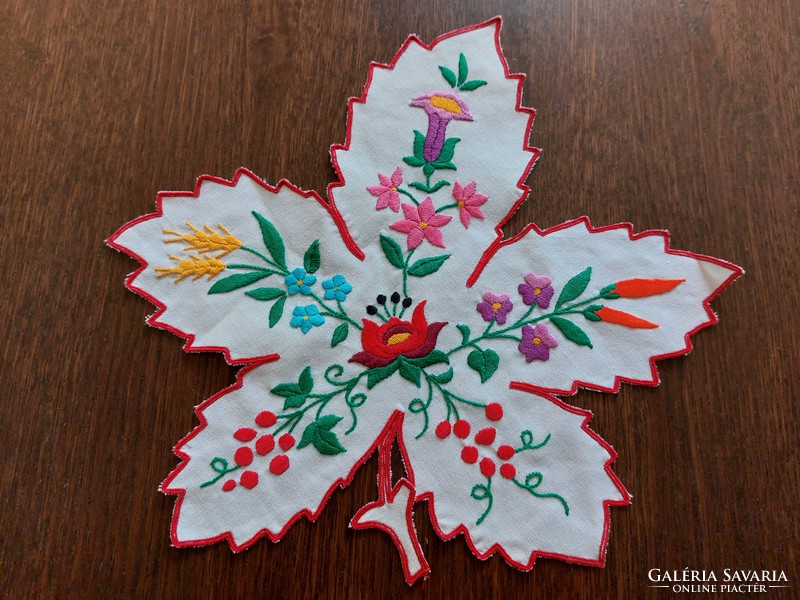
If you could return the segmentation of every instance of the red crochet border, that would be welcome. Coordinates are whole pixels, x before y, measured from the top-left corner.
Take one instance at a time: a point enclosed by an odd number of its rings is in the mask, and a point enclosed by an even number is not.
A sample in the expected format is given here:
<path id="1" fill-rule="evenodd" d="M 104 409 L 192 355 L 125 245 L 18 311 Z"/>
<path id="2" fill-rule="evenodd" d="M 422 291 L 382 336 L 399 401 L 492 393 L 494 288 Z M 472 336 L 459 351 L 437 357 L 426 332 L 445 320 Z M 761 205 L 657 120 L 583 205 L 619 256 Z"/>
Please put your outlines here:
<path id="1" fill-rule="evenodd" d="M 134 284 L 135 278 L 150 266 L 145 259 L 116 241 L 123 232 L 145 221 L 163 216 L 163 199 L 173 197 L 199 197 L 202 185 L 207 182 L 211 182 L 234 188 L 244 174 L 267 191 L 277 194 L 284 186 L 305 198 L 314 198 L 332 217 L 343 238 L 350 237 L 342 216 L 325 203 L 317 192 L 302 190 L 287 180 L 281 179 L 275 187 L 265 182 L 247 168 L 239 167 L 231 181 L 216 176 L 203 175 L 198 178 L 193 192 L 161 191 L 157 195 L 155 212 L 146 214 L 126 223 L 111 235 L 105 242 L 110 247 L 127 255 L 140 263 L 140 267 L 128 276 L 125 281 L 126 288 L 143 297 L 157 307 L 156 312 L 147 317 L 146 323 L 156 328 L 165 330 L 187 341 L 183 349 L 187 352 L 217 351 L 223 353 L 227 363 L 231 365 L 243 365 L 253 363 L 261 364 L 277 360 L 281 357 L 276 353 L 252 357 L 233 359 L 228 348 L 223 346 L 194 346 L 195 334 L 185 332 L 158 319 L 166 311 L 166 305 L 143 289 Z"/>
<path id="2" fill-rule="evenodd" d="M 703 306 L 709 318 L 706 322 L 700 324 L 685 334 L 685 347 L 679 350 L 650 357 L 651 380 L 639 380 L 617 375 L 611 388 L 578 380 L 575 380 L 569 389 L 547 388 L 530 384 L 531 388 L 544 393 L 563 395 L 575 395 L 579 387 L 607 393 L 618 393 L 622 382 L 651 387 L 659 385 L 660 381 L 656 361 L 688 354 L 693 348 L 691 337 L 697 332 L 718 322 L 718 318 L 710 306 L 710 302 L 745 272 L 742 268 L 722 259 L 686 251 L 669 248 L 669 232 L 665 230 L 646 230 L 635 234 L 632 223 L 625 222 L 598 227 L 592 227 L 589 217 L 582 216 L 577 218 L 543 230 L 531 222 L 519 234 L 507 239 L 498 239 L 489 246 L 481 258 L 467 285 L 473 284 L 493 256 L 503 247 L 516 243 L 531 231 L 543 236 L 583 223 L 590 234 L 603 232 L 616 229 L 626 229 L 630 240 L 635 241 L 644 237 L 656 235 L 663 237 L 665 254 L 685 256 L 698 260 L 710 262 L 733 271 L 730 276 L 703 301 Z"/>
<path id="3" fill-rule="evenodd" d="M 505 79 L 517 79 L 516 112 L 529 115 L 522 149 L 533 154 L 516 185 L 522 193 L 510 210 L 498 223 L 495 228 L 498 240 L 502 239 L 502 228 L 527 198 L 530 188 L 525 182 L 540 154 L 541 150 L 528 144 L 536 112 L 534 108 L 522 106 L 522 98 L 525 75 L 510 72 L 500 41 L 500 32 L 502 25 L 502 17 L 496 16 L 484 22 L 452 31 L 435 38 L 430 44 L 425 44 L 415 33 L 409 36 L 388 65 L 374 61 L 370 63 L 366 82 L 361 97 L 351 97 L 348 101 L 346 136 L 344 144 L 333 144 L 330 148 L 331 161 L 338 179 L 327 186 L 327 196 L 333 212 L 340 214 L 335 202 L 335 189 L 346 185 L 337 157 L 339 151 L 349 151 L 351 142 L 353 107 L 355 103 L 364 104 L 372 81 L 374 70 L 378 68 L 391 70 L 412 42 L 429 51 L 442 41 L 457 35 L 491 26 L 495 27 L 495 46 L 504 69 Z M 361 260 L 365 259 L 365 254 L 348 232 L 344 240 L 351 252 Z M 472 284 L 468 281 L 468 287 Z"/>

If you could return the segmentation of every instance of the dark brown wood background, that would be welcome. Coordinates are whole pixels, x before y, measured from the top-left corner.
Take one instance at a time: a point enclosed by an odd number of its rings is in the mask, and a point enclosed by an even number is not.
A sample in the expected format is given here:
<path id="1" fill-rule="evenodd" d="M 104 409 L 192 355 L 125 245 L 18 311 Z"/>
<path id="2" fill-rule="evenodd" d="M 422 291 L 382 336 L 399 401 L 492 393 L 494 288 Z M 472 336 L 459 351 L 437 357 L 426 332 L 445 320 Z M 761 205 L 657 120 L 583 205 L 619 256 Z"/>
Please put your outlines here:
<path id="1" fill-rule="evenodd" d="M 648 569 L 784 569 L 792 588 L 770 591 L 769 597 L 798 597 L 799 396 L 798 237 L 800 119 L 799 2 L 733 0 L 661 2 L 632 0 L 383 2 L 303 0 L 82 1 L 10 0 L 0 4 L 0 323 L 0 435 L 2 506 L 0 525 L 0 594 L 10 598 L 544 598 L 666 598 L 671 591 L 648 589 Z M 186 355 L 179 339 L 142 323 L 153 307 L 123 288 L 123 278 L 136 264 L 102 244 L 125 221 L 152 210 L 159 189 L 189 190 L 203 172 L 230 178 L 241 164 L 273 183 L 283 176 L 301 187 L 321 191 L 333 176 L 327 146 L 344 138 L 347 98 L 361 93 L 370 60 L 389 61 L 410 32 L 424 39 L 497 15 L 505 16 L 502 40 L 512 70 L 528 73 L 524 100 L 539 110 L 531 140 L 544 151 L 529 180 L 533 193 L 510 227 L 514 233 L 530 220 L 547 227 L 586 213 L 598 225 L 630 220 L 638 227 L 671 229 L 674 247 L 722 257 L 743 266 L 748 273 L 713 303 L 722 323 L 698 334 L 690 356 L 661 362 L 662 386 L 652 389 L 625 385 L 617 397 L 582 391 L 569 401 L 595 412 L 592 427 L 620 451 L 615 470 L 636 498 L 629 508 L 614 509 L 607 565 L 603 570 L 541 559 L 530 574 L 519 573 L 496 556 L 483 563 L 471 556 L 462 538 L 446 543 L 436 538 L 423 505 L 415 518 L 433 575 L 411 589 L 404 583 L 397 552 L 384 533 L 348 531 L 348 518 L 375 495 L 376 460 L 369 460 L 349 489 L 337 492 L 317 523 L 299 522 L 278 546 L 263 540 L 239 556 L 222 544 L 196 550 L 170 548 L 168 531 L 173 502 L 156 488 L 177 462 L 170 447 L 198 422 L 191 408 L 233 381 L 235 372 L 219 354 Z"/>

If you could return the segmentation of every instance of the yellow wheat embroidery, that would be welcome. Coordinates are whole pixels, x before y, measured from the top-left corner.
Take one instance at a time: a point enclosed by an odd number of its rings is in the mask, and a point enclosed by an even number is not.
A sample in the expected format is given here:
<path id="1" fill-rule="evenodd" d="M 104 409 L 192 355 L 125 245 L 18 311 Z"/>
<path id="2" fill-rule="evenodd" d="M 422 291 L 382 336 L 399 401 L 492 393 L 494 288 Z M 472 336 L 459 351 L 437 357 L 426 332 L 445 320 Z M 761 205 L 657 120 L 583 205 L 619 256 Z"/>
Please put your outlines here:
<path id="1" fill-rule="evenodd" d="M 173 230 L 163 230 L 163 233 L 175 236 L 175 237 L 164 239 L 165 243 L 184 242 L 189 244 L 184 250 L 194 250 L 203 253 L 220 251 L 216 258 L 222 257 L 239 248 L 244 244 L 241 241 L 222 225 L 217 226 L 222 233 L 215 232 L 209 225 L 204 225 L 204 230 L 200 230 L 187 220 L 186 224 L 192 231 L 192 233 L 183 233 Z"/>
<path id="2" fill-rule="evenodd" d="M 155 269 L 158 273 L 157 277 L 160 278 L 170 275 L 176 275 L 175 284 L 187 277 L 191 276 L 193 280 L 196 280 L 204 275 L 208 275 L 208 281 L 226 269 L 226 264 L 218 259 L 204 255 L 202 257 L 195 254 L 190 254 L 188 258 L 183 258 L 173 255 L 169 257 L 179 263 L 171 267 L 159 267 Z"/>

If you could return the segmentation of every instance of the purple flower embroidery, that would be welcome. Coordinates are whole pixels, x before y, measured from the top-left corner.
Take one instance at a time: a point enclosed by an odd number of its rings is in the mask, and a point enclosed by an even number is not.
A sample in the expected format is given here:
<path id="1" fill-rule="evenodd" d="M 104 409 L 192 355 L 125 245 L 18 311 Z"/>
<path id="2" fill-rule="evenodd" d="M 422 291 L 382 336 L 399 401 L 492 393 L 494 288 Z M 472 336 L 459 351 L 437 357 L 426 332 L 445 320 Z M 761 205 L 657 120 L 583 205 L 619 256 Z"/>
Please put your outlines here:
<path id="1" fill-rule="evenodd" d="M 485 321 L 492 321 L 494 318 L 498 324 L 505 324 L 507 315 L 512 309 L 513 305 L 507 294 L 499 294 L 491 291 L 483 292 L 483 301 L 477 304 L 476 309 L 482 316 Z"/>
<path id="2" fill-rule="evenodd" d="M 429 120 L 427 134 L 425 140 L 423 152 L 423 159 L 427 162 L 435 162 L 440 156 L 444 144 L 447 124 L 452 120 L 459 120 L 472 121 L 473 117 L 469 114 L 467 104 L 460 98 L 451 92 L 433 92 L 415 97 L 409 105 L 422 108 L 427 112 Z"/>
<path id="3" fill-rule="evenodd" d="M 548 361 L 551 349 L 558 346 L 558 342 L 550 333 L 546 325 L 541 322 L 534 327 L 527 325 L 522 326 L 522 339 L 518 347 L 521 353 L 525 355 L 527 363 L 536 360 Z"/>
<path id="4" fill-rule="evenodd" d="M 554 290 L 551 285 L 551 278 L 528 273 L 524 278 L 525 283 L 518 285 L 518 292 L 522 295 L 524 304 L 530 305 L 537 303 L 540 308 L 547 308 L 554 294 Z"/>
<path id="5" fill-rule="evenodd" d="M 402 173 L 399 166 L 390 177 L 379 173 L 378 177 L 381 185 L 376 186 L 370 186 L 366 188 L 369 193 L 377 197 L 376 210 L 380 210 L 389 207 L 393 212 L 398 212 L 400 208 L 400 197 L 397 189 L 402 183 Z"/>

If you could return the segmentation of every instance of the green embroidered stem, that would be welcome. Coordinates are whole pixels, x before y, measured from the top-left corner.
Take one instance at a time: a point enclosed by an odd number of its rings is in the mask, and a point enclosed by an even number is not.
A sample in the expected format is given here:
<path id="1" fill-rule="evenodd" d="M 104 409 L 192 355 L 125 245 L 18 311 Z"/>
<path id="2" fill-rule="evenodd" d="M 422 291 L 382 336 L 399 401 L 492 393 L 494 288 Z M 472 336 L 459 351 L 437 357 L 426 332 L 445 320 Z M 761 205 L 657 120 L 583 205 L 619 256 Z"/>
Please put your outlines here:
<path id="1" fill-rule="evenodd" d="M 392 315 L 388 308 L 386 304 L 384 304 L 383 307 L 384 312 L 385 312 L 387 317 L 390 318 L 391 318 Z"/>
<path id="2" fill-rule="evenodd" d="M 477 342 L 483 341 L 489 339 L 512 339 L 519 342 L 521 338 L 508 334 L 511 332 L 525 325 L 530 325 L 550 318 L 568 314 L 582 314 L 582 311 L 573 310 L 578 307 L 583 306 L 604 297 L 601 293 L 590 298 L 553 311 L 549 313 L 530 319 L 528 318 L 532 313 L 537 304 L 532 304 L 528 311 L 513 324 L 502 329 L 491 332 L 486 331 L 479 336 L 473 339 L 464 341 L 463 343 L 446 353 L 449 356 L 467 347 L 473 347 L 478 349 Z"/>
<path id="3" fill-rule="evenodd" d="M 541 484 L 543 480 L 543 475 L 539 472 L 532 472 L 527 475 L 524 484 L 515 478 L 512 478 L 512 481 L 521 488 L 526 490 L 533 495 L 540 498 L 553 498 L 558 500 L 562 505 L 565 511 L 565 515 L 569 516 L 569 506 L 563 497 L 554 493 L 543 493 L 537 492 L 535 488 Z M 536 483 L 531 484 L 531 480 L 535 479 Z"/>
<path id="4" fill-rule="evenodd" d="M 235 263 L 237 264 L 228 264 L 227 267 L 229 269 L 244 269 L 256 271 L 264 272 L 270 275 L 273 274 L 280 274 L 273 269 L 271 269 L 255 265 L 241 264 Z"/>
<path id="5" fill-rule="evenodd" d="M 276 263 L 261 253 L 256 250 L 244 245 L 240 249 L 251 253 L 260 258 L 278 270 L 279 273 L 285 275 L 289 275 L 289 271 Z"/>
<path id="6" fill-rule="evenodd" d="M 225 458 L 215 457 L 210 464 L 211 467 L 218 475 L 214 478 L 198 486 L 201 488 L 209 486 L 215 483 L 227 474 L 241 468 L 237 465 L 231 468 L 228 468 L 228 462 Z"/>
<path id="7" fill-rule="evenodd" d="M 410 261 L 416 249 L 412 249 L 408 254 L 403 264 L 402 270 L 403 278 L 403 296 L 408 299 L 408 291 L 407 287 L 408 275 L 408 270 Z M 401 310 L 399 317 L 402 318 L 406 310 L 405 305 Z"/>
<path id="8" fill-rule="evenodd" d="M 428 391 L 427 402 L 422 402 L 420 398 L 415 398 L 409 405 L 409 411 L 415 414 L 423 413 L 424 423 L 422 430 L 415 436 L 415 439 L 419 439 L 427 430 L 429 426 L 429 418 L 427 410 L 432 402 L 433 396 L 433 385 L 431 379 L 425 371 L 422 371 L 426 379 L 428 387 Z"/>
<path id="9" fill-rule="evenodd" d="M 362 326 L 347 315 L 346 311 L 342 307 L 341 302 L 336 301 L 340 311 L 334 309 L 327 305 L 323 299 L 319 297 L 316 293 L 312 292 L 311 297 L 315 299 L 324 311 L 321 314 L 347 322 L 351 324 L 359 330 L 361 330 Z"/>
<path id="10" fill-rule="evenodd" d="M 521 433 L 522 446 L 518 448 L 515 448 L 515 453 L 519 453 L 526 450 L 533 450 L 538 449 L 546 445 L 549 441 L 552 435 L 548 433 L 544 441 L 538 444 L 533 444 L 533 435 L 530 430 L 526 430 Z"/>
<path id="11" fill-rule="evenodd" d="M 488 504 L 486 510 L 481 515 L 476 522 L 476 525 L 480 525 L 492 509 L 493 501 L 493 496 L 491 490 L 491 477 L 487 477 L 487 481 L 486 484 L 476 484 L 472 489 L 470 496 L 477 500 L 488 500 Z"/>
<path id="12" fill-rule="evenodd" d="M 355 409 L 361 406 L 366 402 L 367 398 L 366 394 L 360 392 L 351 397 L 350 394 L 351 390 L 345 393 L 345 401 L 349 408 L 353 421 L 351 427 L 345 431 L 345 435 L 347 435 L 356 429 L 358 420 Z"/>
<path id="13" fill-rule="evenodd" d="M 466 399 L 446 389 L 440 384 L 438 382 L 434 382 L 434 384 L 442 394 L 445 399 L 453 399 L 467 405 L 479 408 L 485 408 L 486 404 Z"/>
<path id="14" fill-rule="evenodd" d="M 398 187 L 396 190 L 399 193 L 403 194 L 409 198 L 410 198 L 413 203 L 417 206 L 419 206 L 419 201 L 417 201 L 415 197 L 409 192 L 408 191 Z"/>
<path id="15" fill-rule="evenodd" d="M 458 208 L 458 203 L 452 203 L 443 206 L 435 210 L 436 214 L 452 208 Z"/>

